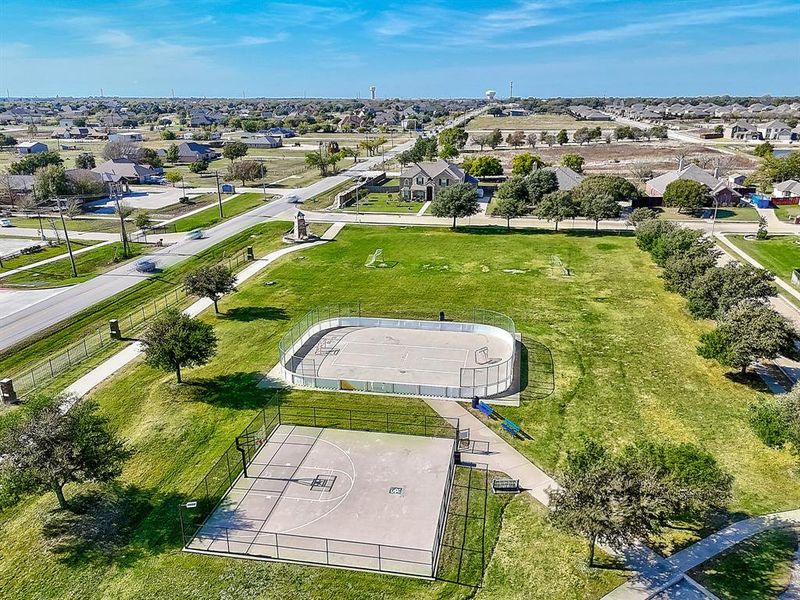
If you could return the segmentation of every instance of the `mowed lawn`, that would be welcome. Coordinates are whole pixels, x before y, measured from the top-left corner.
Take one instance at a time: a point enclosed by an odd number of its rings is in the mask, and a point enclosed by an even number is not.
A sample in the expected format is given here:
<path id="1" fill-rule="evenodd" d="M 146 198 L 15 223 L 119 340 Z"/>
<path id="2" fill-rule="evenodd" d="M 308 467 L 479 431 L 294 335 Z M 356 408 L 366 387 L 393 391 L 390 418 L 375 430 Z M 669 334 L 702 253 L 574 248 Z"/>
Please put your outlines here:
<path id="1" fill-rule="evenodd" d="M 757 222 L 759 216 L 755 208 L 749 207 L 723 207 L 717 208 L 716 220 L 732 221 Z M 700 212 L 694 213 L 679 212 L 677 208 L 671 207 L 664 207 L 660 209 L 660 218 L 672 220 L 681 220 L 685 221 L 698 220 L 702 218 L 709 219 L 713 217 L 714 210 L 713 207 L 704 209 Z"/>
<path id="2" fill-rule="evenodd" d="M 168 231 L 185 232 L 200 228 L 208 228 L 222 221 L 238 215 L 270 201 L 275 196 L 267 195 L 266 201 L 262 193 L 244 193 L 222 203 L 224 217 L 220 218 L 218 205 L 216 204 L 194 214 L 182 218 L 166 226 Z"/>
<path id="3" fill-rule="evenodd" d="M 739 249 L 757 261 L 764 267 L 786 281 L 790 283 L 792 271 L 800 268 L 800 238 L 794 235 L 778 236 L 771 236 L 765 240 L 747 240 L 741 235 L 727 235 L 727 239 Z"/>
<path id="4" fill-rule="evenodd" d="M 95 530 L 119 532 L 112 543 L 84 545 L 50 526 L 55 500 L 51 493 L 28 499 L 2 515 L 3 559 L 0 563 L 0 587 L 14 598 L 333 598 L 468 598 L 474 591 L 443 582 L 431 583 L 395 577 L 182 554 L 176 508 L 272 393 L 255 388 L 255 381 L 277 362 L 279 337 L 312 306 L 361 301 L 365 312 L 433 318 L 443 309 L 451 319 L 468 315 L 474 306 L 497 310 L 513 316 L 526 344 L 542 343 L 552 351 L 555 367 L 555 392 L 543 398 L 526 392 L 523 407 L 502 409 L 502 414 L 519 423 L 532 439 L 513 442 L 518 449 L 551 474 L 584 436 L 592 436 L 614 447 L 642 438 L 696 442 L 711 451 L 736 478 L 732 510 L 752 514 L 793 507 L 800 503 L 800 486 L 790 453 L 766 449 L 751 433 L 746 423 L 747 406 L 757 395 L 752 389 L 727 379 L 725 370 L 696 356 L 697 337 L 712 324 L 696 322 L 687 315 L 681 298 L 664 291 L 658 270 L 630 237 L 561 233 L 405 228 L 346 227 L 332 243 L 287 256 L 220 303 L 223 315 L 204 314 L 220 338 L 218 356 L 207 366 L 185 370 L 186 384 L 173 384 L 174 376 L 136 363 L 92 393 L 116 430 L 136 453 L 126 464 L 114 501 L 86 513 L 98 515 Z M 586 545 L 580 538 L 552 529 L 542 508 L 524 496 L 511 501 L 478 598 L 599 598 L 622 580 L 620 571 L 584 567 Z M 414 399 L 291 390 L 281 395 L 283 403 L 424 411 L 427 405 Z M 378 247 L 397 265 L 388 269 L 366 269 L 363 262 Z M 549 266 L 556 255 L 569 265 L 574 276 L 566 278 Z M 70 485 L 67 496 L 73 499 L 80 489 Z"/>
<path id="5" fill-rule="evenodd" d="M 355 202 L 342 210 L 349 212 L 356 212 L 357 208 L 361 212 L 392 213 L 415 214 L 420 210 L 424 203 L 415 201 L 407 201 L 398 199 L 398 194 L 394 193 L 385 193 L 373 192 L 359 199 L 358 208 Z"/>
<path id="6" fill-rule="evenodd" d="M 509 116 L 493 117 L 489 115 L 482 115 L 470 120 L 466 127 L 467 131 L 502 129 L 500 130 L 558 130 L 562 129 L 573 130 L 584 126 L 589 127 L 613 128 L 613 123 L 605 122 L 580 122 L 569 115 L 563 114 L 532 114 L 525 116 Z"/>
<path id="7" fill-rule="evenodd" d="M 92 278 L 140 255 L 148 246 L 144 244 L 132 242 L 128 244 L 129 250 L 129 255 L 123 259 L 123 246 L 121 242 L 113 242 L 74 256 L 77 277 L 73 277 L 70 258 L 64 258 L 3 277 L 0 281 L 1 286 L 32 288 L 56 287 L 75 284 Z"/>
<path id="8" fill-rule="evenodd" d="M 4 258 L 2 267 L 0 267 L 0 273 L 16 269 L 59 256 L 67 253 L 67 248 L 66 243 L 62 241 L 60 244 L 56 244 L 52 246 L 44 247 L 38 251 L 19 255 L 12 258 Z M 96 241 L 75 240 L 71 240 L 71 245 L 73 252 L 89 247 L 97 243 Z"/>

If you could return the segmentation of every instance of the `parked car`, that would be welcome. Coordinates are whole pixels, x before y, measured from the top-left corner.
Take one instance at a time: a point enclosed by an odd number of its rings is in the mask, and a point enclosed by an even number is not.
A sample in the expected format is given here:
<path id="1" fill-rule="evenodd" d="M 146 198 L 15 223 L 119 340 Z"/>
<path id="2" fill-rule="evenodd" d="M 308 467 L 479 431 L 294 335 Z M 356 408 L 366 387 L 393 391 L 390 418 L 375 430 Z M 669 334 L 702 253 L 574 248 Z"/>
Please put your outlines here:
<path id="1" fill-rule="evenodd" d="M 11 219 L 5 218 L 0 218 L 0 227 L 12 227 L 14 226 L 10 220 Z"/>

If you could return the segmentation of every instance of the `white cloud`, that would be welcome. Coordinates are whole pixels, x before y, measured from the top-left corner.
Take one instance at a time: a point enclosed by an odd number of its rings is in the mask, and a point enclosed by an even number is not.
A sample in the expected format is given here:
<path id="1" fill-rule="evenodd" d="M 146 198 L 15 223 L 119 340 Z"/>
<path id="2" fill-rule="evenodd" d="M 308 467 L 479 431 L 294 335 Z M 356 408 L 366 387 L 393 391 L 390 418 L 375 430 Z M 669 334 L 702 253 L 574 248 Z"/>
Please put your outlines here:
<path id="1" fill-rule="evenodd" d="M 288 36 L 284 33 L 279 33 L 271 37 L 253 36 L 242 36 L 232 45 L 239 46 L 256 46 L 270 44 L 284 41 Z"/>
<path id="2" fill-rule="evenodd" d="M 123 48 L 130 48 L 138 44 L 137 43 L 133 36 L 124 31 L 117 29 L 108 29 L 110 30 L 103 31 L 95 35 L 91 39 L 91 41 L 97 44 L 114 48 L 122 49 Z"/>

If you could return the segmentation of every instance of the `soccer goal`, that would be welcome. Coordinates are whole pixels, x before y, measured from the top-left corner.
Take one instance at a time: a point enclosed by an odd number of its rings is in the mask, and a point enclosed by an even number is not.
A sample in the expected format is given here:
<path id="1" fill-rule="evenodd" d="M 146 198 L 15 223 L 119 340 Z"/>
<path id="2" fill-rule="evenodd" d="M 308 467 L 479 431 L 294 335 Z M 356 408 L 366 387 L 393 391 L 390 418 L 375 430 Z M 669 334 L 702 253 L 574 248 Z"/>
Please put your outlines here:
<path id="1" fill-rule="evenodd" d="M 475 362 L 480 365 L 487 364 L 491 361 L 489 354 L 489 350 L 487 346 L 485 346 L 480 348 L 475 351 Z"/>
<path id="2" fill-rule="evenodd" d="M 397 264 L 397 262 L 391 262 L 387 260 L 384 254 L 384 249 L 379 248 L 370 254 L 365 264 L 365 267 L 370 268 L 391 268 Z"/>

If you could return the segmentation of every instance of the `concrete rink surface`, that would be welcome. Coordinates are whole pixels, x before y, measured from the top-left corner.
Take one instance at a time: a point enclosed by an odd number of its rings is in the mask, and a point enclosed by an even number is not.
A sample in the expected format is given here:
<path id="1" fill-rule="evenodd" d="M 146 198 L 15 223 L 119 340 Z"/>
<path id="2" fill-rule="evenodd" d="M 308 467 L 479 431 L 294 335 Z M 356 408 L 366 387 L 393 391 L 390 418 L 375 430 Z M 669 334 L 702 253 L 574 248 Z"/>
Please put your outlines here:
<path id="1" fill-rule="evenodd" d="M 240 476 L 188 546 L 187 550 L 390 572 L 425 577 L 433 576 L 451 481 L 454 439 L 286 425 L 280 425 L 263 444 L 248 468 L 248 477 Z"/>
<path id="2" fill-rule="evenodd" d="M 461 369 L 491 365 L 503 362 L 512 356 L 514 348 L 503 339 L 485 333 L 380 327 L 340 327 L 317 334 L 296 353 L 297 357 L 302 359 L 303 371 L 310 372 L 309 363 L 319 378 L 445 386 L 461 386 Z"/>

